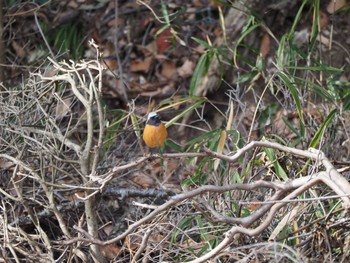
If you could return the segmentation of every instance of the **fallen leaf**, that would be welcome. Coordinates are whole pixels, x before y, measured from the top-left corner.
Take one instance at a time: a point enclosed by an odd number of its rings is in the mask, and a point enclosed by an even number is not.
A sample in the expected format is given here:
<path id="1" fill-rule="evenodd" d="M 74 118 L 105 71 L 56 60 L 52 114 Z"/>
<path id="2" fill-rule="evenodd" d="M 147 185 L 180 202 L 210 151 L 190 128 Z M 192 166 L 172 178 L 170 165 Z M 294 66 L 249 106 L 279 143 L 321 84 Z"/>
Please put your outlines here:
<path id="1" fill-rule="evenodd" d="M 227 136 L 227 132 L 226 130 L 222 130 L 220 136 L 219 142 L 217 148 L 217 153 L 222 155 L 223 151 L 225 144 Z M 216 159 L 214 162 L 214 171 L 217 171 L 217 167 L 218 168 L 221 161 L 221 159 Z"/>
<path id="2" fill-rule="evenodd" d="M 331 0 L 328 5 L 327 8 L 327 12 L 331 14 L 335 13 L 337 11 L 342 8 L 346 5 L 346 0 Z"/>
<path id="3" fill-rule="evenodd" d="M 266 57 L 270 50 L 270 38 L 269 34 L 265 32 L 262 37 L 260 47 L 260 52 L 263 58 L 267 58 Z"/>
<path id="4" fill-rule="evenodd" d="M 195 63 L 188 59 L 186 59 L 182 66 L 177 69 L 178 75 L 183 78 L 185 78 L 189 77 L 193 75 L 193 72 L 195 67 Z"/>
<path id="5" fill-rule="evenodd" d="M 153 61 L 153 57 L 148 57 L 143 60 L 136 60 L 131 62 L 130 69 L 131 72 L 142 72 L 147 73 L 150 69 L 150 67 Z"/>
<path id="6" fill-rule="evenodd" d="M 209 0 L 209 1 L 211 8 L 215 8 L 222 7 L 224 6 L 223 2 L 222 2 L 215 0 Z"/>
<path id="7" fill-rule="evenodd" d="M 166 60 L 162 63 L 161 74 L 161 75 L 167 79 L 173 79 L 173 77 L 177 74 L 176 67 L 175 63 L 171 60 Z"/>
<path id="8" fill-rule="evenodd" d="M 247 204 L 246 208 L 250 210 L 254 211 L 260 208 L 263 205 L 259 202 L 262 202 L 258 199 L 254 198 L 250 201 L 251 202 Z"/>
<path id="9" fill-rule="evenodd" d="M 158 89 L 154 91 L 142 92 L 140 94 L 141 96 L 146 97 L 157 97 L 161 95 L 162 93 L 161 89 Z"/>
<path id="10" fill-rule="evenodd" d="M 282 219 L 274 229 L 270 235 L 269 240 L 270 241 L 271 241 L 275 240 L 285 227 L 290 225 L 292 220 L 300 214 L 300 210 L 302 207 L 302 205 L 299 205 L 295 207 L 285 215 Z"/>
<path id="11" fill-rule="evenodd" d="M 10 168 L 15 166 L 15 164 L 14 163 L 7 160 L 1 159 L 0 160 L 0 169 L 3 170 L 8 170 Z"/>
<path id="12" fill-rule="evenodd" d="M 192 3 L 194 7 L 203 7 L 204 5 L 204 3 L 200 0 L 192 0 Z"/>
<path id="13" fill-rule="evenodd" d="M 79 15 L 79 10 L 77 9 L 70 8 L 65 11 L 57 12 L 57 14 L 51 22 L 53 27 L 57 27 L 71 21 Z"/>
<path id="14" fill-rule="evenodd" d="M 174 90 L 175 84 L 173 81 L 168 84 L 170 85 L 167 85 L 161 88 L 156 89 L 156 90 L 141 92 L 140 95 L 146 97 L 167 97 L 174 93 L 175 89 Z"/>
<path id="15" fill-rule="evenodd" d="M 172 29 L 168 28 L 166 29 L 158 35 L 157 40 L 156 39 L 158 53 L 164 53 L 168 47 L 169 47 L 171 43 L 171 39 L 172 35 L 171 30 Z"/>
<path id="16" fill-rule="evenodd" d="M 328 23 L 329 19 L 328 20 L 328 15 L 325 13 L 321 11 L 319 13 L 319 19 L 320 27 L 321 29 L 325 27 Z"/>
<path id="17" fill-rule="evenodd" d="M 150 42 L 146 47 L 139 47 L 139 49 L 146 55 L 144 56 L 153 55 L 157 53 L 157 45 L 156 41 L 154 41 Z"/>
<path id="18" fill-rule="evenodd" d="M 110 41 L 106 42 L 102 47 L 103 57 L 106 57 L 115 56 L 115 47 L 114 43 L 113 43 Z"/>
<path id="19" fill-rule="evenodd" d="M 109 225 L 104 226 L 102 229 L 107 236 L 110 236 L 112 233 L 114 229 L 114 226 L 111 224 L 107 224 Z"/>
<path id="20" fill-rule="evenodd" d="M 102 58 L 103 63 L 105 64 L 106 68 L 112 71 L 116 70 L 118 67 L 118 65 L 117 58 L 113 57 L 109 56 L 111 57 L 106 57 Z"/>
<path id="21" fill-rule="evenodd" d="M 55 119 L 57 120 L 61 120 L 69 113 L 70 113 L 73 100 L 71 99 L 73 98 L 67 97 L 69 98 L 62 99 L 60 98 L 57 103 L 56 108 Z"/>
<path id="22" fill-rule="evenodd" d="M 98 30 L 95 28 L 92 32 L 91 36 L 95 41 L 95 42 L 99 44 L 100 42 L 101 44 L 101 39 L 99 30 Z"/>
<path id="23" fill-rule="evenodd" d="M 115 244 L 110 244 L 106 245 L 100 246 L 100 250 L 103 256 L 108 258 L 109 259 L 113 259 L 117 257 L 121 251 L 121 248 Z"/>
<path id="24" fill-rule="evenodd" d="M 330 44 L 330 40 L 329 36 L 327 36 L 321 35 L 318 39 L 322 44 L 328 47 Z"/>
<path id="25" fill-rule="evenodd" d="M 26 53 L 23 47 L 16 42 L 17 41 L 12 40 L 11 45 L 12 43 L 12 47 L 15 51 L 17 56 L 21 58 L 24 58 L 26 55 Z"/>
<path id="26" fill-rule="evenodd" d="M 153 17 L 145 16 L 144 18 L 140 20 L 138 24 L 140 28 L 141 29 L 147 30 L 146 29 L 149 25 L 151 23 L 155 20 L 154 19 Z"/>
<path id="27" fill-rule="evenodd" d="M 135 174 L 133 178 L 132 177 L 132 181 L 141 186 L 144 188 L 150 188 L 155 184 L 154 179 L 147 175 L 141 172 L 139 173 Z"/>
<path id="28" fill-rule="evenodd" d="M 120 27 L 124 27 L 125 25 L 125 20 L 124 18 L 120 18 L 116 19 L 115 18 L 111 20 L 106 24 L 110 27 L 116 27 L 116 26 Z"/>

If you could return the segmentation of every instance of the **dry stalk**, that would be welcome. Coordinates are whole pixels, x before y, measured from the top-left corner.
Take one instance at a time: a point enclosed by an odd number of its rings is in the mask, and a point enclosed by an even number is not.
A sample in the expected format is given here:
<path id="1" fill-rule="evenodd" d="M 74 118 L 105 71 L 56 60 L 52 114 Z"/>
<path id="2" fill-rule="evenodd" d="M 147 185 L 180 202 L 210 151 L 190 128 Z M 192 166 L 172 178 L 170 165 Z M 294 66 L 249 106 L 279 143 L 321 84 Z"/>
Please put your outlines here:
<path id="1" fill-rule="evenodd" d="M 98 61 L 77 63 L 71 62 L 71 64 L 65 63 L 57 63 L 53 60 L 49 59 L 56 69 L 63 74 L 59 76 L 45 77 L 41 79 L 51 81 L 65 81 L 69 83 L 72 91 L 85 108 L 87 133 L 85 144 L 81 151 L 77 145 L 73 144 L 77 154 L 79 155 L 81 173 L 84 184 L 90 185 L 90 175 L 96 173 L 97 164 L 99 160 L 99 150 L 102 145 L 104 131 L 104 127 L 103 123 L 104 119 L 104 115 L 100 101 L 100 94 L 102 87 L 102 66 Z M 98 230 L 96 212 L 96 207 L 95 196 L 91 194 L 91 190 L 86 190 L 85 195 L 89 197 L 85 202 L 85 210 L 87 226 L 89 235 L 95 238 L 98 236 Z M 94 135 L 93 133 L 94 121 L 94 105 L 97 104 L 98 122 L 99 129 L 98 138 L 98 143 L 94 147 L 93 142 Z M 91 254 L 96 262 L 105 262 L 104 257 L 100 254 L 99 246 L 93 244 L 90 246 Z M 97 70 L 97 86 L 95 78 L 92 74 L 91 69 Z M 81 69 L 87 71 L 88 80 L 86 80 L 85 75 L 80 74 Z M 95 45 L 97 52 L 99 48 Z M 78 78 L 78 83 L 77 81 L 73 78 Z M 99 57 L 99 53 L 97 53 L 97 57 Z"/>
<path id="2" fill-rule="evenodd" d="M 5 91 L 0 100 L 1 115 L 0 130 L 0 158 L 16 168 L 11 171 L 9 182 L 13 190 L 1 187 L 1 193 L 11 202 L 16 202 L 16 206 L 22 206 L 27 215 L 17 220 L 14 215 L 10 222 L 8 216 L 2 218 L 6 223 L 3 232 L 5 236 L 16 235 L 16 230 L 23 223 L 28 224 L 22 219 L 28 219 L 34 226 L 41 239 L 42 245 L 38 242 L 30 242 L 31 236 L 27 234 L 26 241 L 22 238 L 19 244 L 8 243 L 7 247 L 14 259 L 18 262 L 19 254 L 38 262 L 55 260 L 54 254 L 61 249 L 52 244 L 52 240 L 48 235 L 48 228 L 41 223 L 46 220 L 42 215 L 48 216 L 53 215 L 58 224 L 62 237 L 69 240 L 75 235 L 74 231 L 59 206 L 60 192 L 64 186 L 63 181 L 65 177 L 70 180 L 65 187 L 72 190 L 84 189 L 86 198 L 84 224 L 90 236 L 94 238 L 98 238 L 95 197 L 91 194 L 96 190 L 90 177 L 95 173 L 98 166 L 104 133 L 104 115 L 100 100 L 100 96 L 102 85 L 102 67 L 98 60 L 76 63 L 72 61 L 57 63 L 54 59 L 49 59 L 54 67 L 55 74 L 51 77 L 40 73 L 33 73 L 27 84 L 20 90 Z M 63 128 L 59 125 L 60 120 L 54 116 L 58 103 L 64 101 L 61 97 L 65 94 L 73 94 L 76 104 L 83 105 L 85 118 L 81 118 L 72 110 L 73 104 L 68 105 L 68 110 L 61 115 L 68 119 L 67 126 Z M 68 252 L 85 261 L 89 260 L 77 243 L 62 250 L 61 258 Z M 89 255 L 97 262 L 105 262 L 105 258 L 100 253 L 99 246 L 91 243 Z M 85 125 L 87 133 L 83 144 L 71 138 L 77 132 L 77 128 Z M 26 250 L 26 242 L 31 244 L 33 253 Z M 99 131 L 95 133 L 93 128 L 99 126 Z M 33 189 L 28 188 L 28 184 L 32 183 Z M 65 88 L 61 90 L 57 89 L 58 85 Z M 96 49 L 98 54 L 98 49 L 95 44 L 91 43 Z M 4 209 L 2 213 L 9 211 Z"/>
<path id="3" fill-rule="evenodd" d="M 0 192 L 6 201 L 2 201 L 0 220 L 1 226 L 0 230 L 7 253 L 18 263 L 24 256 L 34 261 L 52 261 L 58 258 L 63 260 L 66 254 L 85 262 L 92 259 L 96 262 L 106 262 L 100 250 L 101 246 L 114 244 L 141 229 L 148 229 L 133 259 L 135 261 L 145 260 L 150 247 L 151 231 L 147 224 L 151 223 L 155 225 L 168 218 L 171 212 L 188 203 L 196 213 L 201 212 L 209 222 L 228 224 L 230 228 L 217 246 L 191 262 L 203 262 L 219 256 L 233 243 L 237 235 L 256 236 L 265 231 L 277 215 L 279 210 L 316 185 L 325 185 L 338 195 L 344 208 L 350 208 L 350 184 L 335 168 L 322 152 L 314 149 L 301 150 L 266 141 L 252 141 L 232 155 L 223 155 L 206 149 L 199 153 L 173 153 L 143 156 L 127 163 L 113 168 L 107 173 L 101 174 L 98 169 L 100 164 L 100 152 L 104 138 L 104 116 L 100 98 L 102 83 L 102 67 L 97 60 L 79 63 L 69 62 L 58 63 L 51 59 L 57 73 L 52 76 L 44 76 L 38 73 L 32 75 L 32 81 L 20 91 L 5 91 L 8 97 L 0 96 L 0 161 L 5 160 L 10 168 L 7 171 L 8 183 L 2 182 Z M 226 161 L 232 166 L 248 153 L 261 147 L 270 148 L 313 161 L 316 170 L 306 176 L 284 182 L 260 180 L 251 183 L 233 184 L 221 186 L 209 185 L 187 190 L 170 198 L 160 205 L 135 203 L 135 207 L 149 210 L 149 213 L 129 225 L 127 229 L 110 238 L 101 239 L 98 233 L 97 205 L 96 200 L 109 183 L 133 168 L 141 166 L 151 159 L 170 158 L 211 157 Z M 271 193 L 264 204 L 246 217 L 234 217 L 218 211 L 206 198 L 238 190 L 251 191 L 267 188 Z M 67 120 L 62 128 L 59 118 L 54 117 L 55 105 L 64 102 L 64 93 L 69 93 L 82 108 L 83 114 L 78 114 L 72 108 L 63 114 Z M 76 210 L 71 217 L 76 216 L 71 220 L 64 213 L 64 205 L 59 203 L 66 201 L 66 192 L 75 198 Z M 57 228 L 55 240 L 50 237 L 48 228 L 43 222 L 45 216 L 54 219 Z M 82 125 L 87 133 L 81 142 L 73 136 Z M 26 223 L 24 219 L 28 219 L 33 227 L 32 232 L 25 230 Z M 85 193 L 76 202 L 77 191 Z M 84 252 L 84 246 L 89 246 L 90 251 L 89 255 Z M 80 212 L 78 204 L 84 202 L 84 209 Z M 59 91 L 58 87 L 65 87 L 64 91 Z"/>
<path id="4" fill-rule="evenodd" d="M 208 185 L 174 196 L 168 201 L 157 207 L 149 214 L 141 219 L 130 225 L 128 229 L 118 236 L 107 241 L 102 241 L 97 239 L 85 238 L 77 238 L 64 242 L 66 244 L 72 244 L 79 241 L 91 242 L 102 245 L 111 244 L 123 239 L 143 225 L 153 220 L 166 211 L 173 208 L 177 205 L 186 200 L 195 198 L 201 196 L 205 193 L 222 193 L 234 190 L 243 190 L 250 191 L 261 188 L 270 188 L 274 190 L 275 194 L 264 205 L 249 216 L 242 218 L 231 218 L 221 215 L 208 205 L 206 207 L 209 213 L 219 222 L 235 224 L 227 233 L 222 241 L 213 250 L 197 259 L 189 262 L 204 262 L 220 254 L 225 248 L 231 244 L 237 234 L 241 234 L 249 236 L 255 236 L 259 234 L 267 228 L 280 209 L 316 184 L 324 184 L 331 188 L 342 200 L 344 208 L 350 208 L 350 201 L 348 193 L 350 193 L 350 185 L 342 175 L 338 173 L 334 167 L 321 151 L 313 149 L 306 151 L 288 147 L 276 143 L 265 141 L 253 141 L 241 149 L 236 152 L 233 156 L 221 155 L 206 149 L 204 153 L 190 153 L 172 154 L 152 155 L 140 158 L 126 165 L 115 167 L 112 172 L 102 177 L 100 183 L 105 184 L 105 180 L 109 181 L 111 177 L 115 177 L 125 169 L 140 165 L 149 158 L 178 158 L 200 156 L 207 155 L 234 163 L 242 156 L 249 151 L 257 147 L 266 147 L 274 149 L 313 160 L 318 167 L 322 164 L 325 168 L 325 171 L 318 172 L 313 174 L 285 182 L 270 182 L 261 180 L 248 184 L 237 184 L 222 186 L 218 186 Z M 263 217 L 267 213 L 266 219 L 257 227 L 252 229 L 248 228 L 259 219 Z"/>

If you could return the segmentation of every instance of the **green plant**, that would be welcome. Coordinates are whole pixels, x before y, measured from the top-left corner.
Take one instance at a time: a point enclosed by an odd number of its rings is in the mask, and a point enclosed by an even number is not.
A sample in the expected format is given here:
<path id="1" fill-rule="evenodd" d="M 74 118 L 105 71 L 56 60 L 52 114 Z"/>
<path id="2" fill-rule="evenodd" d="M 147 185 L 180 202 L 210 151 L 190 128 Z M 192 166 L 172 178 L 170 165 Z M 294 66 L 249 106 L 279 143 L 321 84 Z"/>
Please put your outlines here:
<path id="1" fill-rule="evenodd" d="M 50 32 L 46 33 L 48 37 L 50 43 L 55 47 L 55 49 L 61 53 L 68 53 L 75 60 L 82 58 L 84 50 L 84 28 L 82 23 L 78 20 L 75 20 L 60 26 L 54 29 Z"/>

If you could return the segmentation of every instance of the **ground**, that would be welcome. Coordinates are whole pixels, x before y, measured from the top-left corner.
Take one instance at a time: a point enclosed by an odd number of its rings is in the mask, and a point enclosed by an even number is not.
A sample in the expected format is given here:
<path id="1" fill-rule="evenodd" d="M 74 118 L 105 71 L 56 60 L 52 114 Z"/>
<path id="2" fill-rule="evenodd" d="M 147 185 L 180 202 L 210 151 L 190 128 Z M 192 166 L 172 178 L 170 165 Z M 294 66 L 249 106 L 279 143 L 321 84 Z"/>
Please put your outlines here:
<path id="1" fill-rule="evenodd" d="M 2 11 L 0 66 L 1 95 L 0 108 L 0 165 L 2 208 L 0 237 L 3 244 L 0 254 L 6 260 L 42 262 L 60 258 L 69 262 L 163 262 L 201 262 L 215 257 L 223 262 L 240 261 L 346 261 L 348 257 L 348 214 L 350 185 L 347 181 L 349 150 L 349 49 L 349 4 L 345 1 L 207 1 L 73 1 L 1 1 Z M 160 149 L 147 149 L 142 140 L 142 130 L 149 111 L 158 111 L 167 127 L 169 135 L 165 146 Z"/>

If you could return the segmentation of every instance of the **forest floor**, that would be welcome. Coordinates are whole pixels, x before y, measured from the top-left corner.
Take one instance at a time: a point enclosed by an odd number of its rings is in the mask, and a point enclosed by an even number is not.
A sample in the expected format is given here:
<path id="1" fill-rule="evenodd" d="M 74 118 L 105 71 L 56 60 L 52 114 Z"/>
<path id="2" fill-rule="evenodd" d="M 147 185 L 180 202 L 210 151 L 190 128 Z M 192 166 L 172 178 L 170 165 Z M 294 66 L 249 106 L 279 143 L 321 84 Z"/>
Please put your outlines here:
<path id="1" fill-rule="evenodd" d="M 346 261 L 349 257 L 348 218 L 347 214 L 350 141 L 349 109 L 350 105 L 350 38 L 349 4 L 345 1 L 272 1 L 268 3 L 250 0 L 234 3 L 230 1 L 86 1 L 2 1 L 2 14 L 0 65 L 1 98 L 0 105 L 0 169 L 2 205 L 1 225 L 9 225 L 0 230 L 1 241 L 6 244 L 0 251 L 0 257 L 21 261 L 26 257 L 35 262 L 61 258 L 71 262 L 87 261 L 140 262 L 186 261 L 201 262 L 215 257 L 223 262 L 242 260 L 300 262 L 310 260 Z M 150 111 L 157 111 L 168 128 L 168 139 L 163 149 L 147 149 L 142 140 L 142 131 Z M 323 170 L 329 172 L 335 167 L 334 182 L 324 178 Z M 309 148 L 319 149 L 323 152 L 316 156 Z"/>

